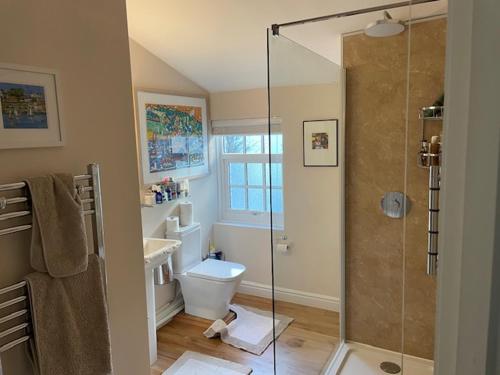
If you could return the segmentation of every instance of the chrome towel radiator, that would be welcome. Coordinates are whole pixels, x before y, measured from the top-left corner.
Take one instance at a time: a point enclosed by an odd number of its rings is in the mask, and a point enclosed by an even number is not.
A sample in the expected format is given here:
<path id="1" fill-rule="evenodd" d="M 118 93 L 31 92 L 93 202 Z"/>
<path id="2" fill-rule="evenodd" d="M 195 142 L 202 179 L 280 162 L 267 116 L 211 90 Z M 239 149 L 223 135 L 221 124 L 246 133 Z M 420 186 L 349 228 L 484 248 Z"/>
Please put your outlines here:
<path id="1" fill-rule="evenodd" d="M 27 290 L 25 281 L 20 282 L 0 289 L 0 345 L 0 375 L 4 375 L 1 356 L 2 354 L 19 345 L 28 341 L 32 333 L 32 327 Z M 75 176 L 74 180 L 77 193 L 81 199 L 83 214 L 91 217 L 94 248 L 96 254 L 105 259 L 104 237 L 99 164 L 90 164 L 87 168 L 87 174 Z M 0 222 L 32 215 L 29 198 L 25 189 L 27 185 L 23 182 L 0 185 Z M 6 235 L 31 229 L 32 225 L 29 223 L 0 229 L 0 237 Z M 2 192 L 19 191 L 24 192 L 24 195 L 10 198 L 1 197 Z M 11 206 L 21 204 L 27 206 L 23 210 L 1 213 Z M 104 271 L 105 289 L 107 285 L 105 269 Z M 9 299 L 3 298 L 11 294 L 15 295 Z M 8 329 L 3 327 L 11 325 Z"/>

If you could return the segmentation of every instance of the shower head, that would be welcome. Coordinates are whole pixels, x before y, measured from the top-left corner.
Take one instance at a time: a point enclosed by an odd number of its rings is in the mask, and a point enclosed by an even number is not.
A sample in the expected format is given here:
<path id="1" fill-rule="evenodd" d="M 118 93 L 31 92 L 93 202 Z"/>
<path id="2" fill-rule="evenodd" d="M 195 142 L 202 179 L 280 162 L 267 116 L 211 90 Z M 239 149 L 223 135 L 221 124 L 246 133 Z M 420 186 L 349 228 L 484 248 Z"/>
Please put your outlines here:
<path id="1" fill-rule="evenodd" d="M 394 20 L 387 11 L 384 11 L 384 19 L 373 22 L 367 25 L 363 32 L 368 36 L 373 37 L 387 37 L 396 35 L 404 31 L 405 27 L 403 22 L 398 20 Z"/>

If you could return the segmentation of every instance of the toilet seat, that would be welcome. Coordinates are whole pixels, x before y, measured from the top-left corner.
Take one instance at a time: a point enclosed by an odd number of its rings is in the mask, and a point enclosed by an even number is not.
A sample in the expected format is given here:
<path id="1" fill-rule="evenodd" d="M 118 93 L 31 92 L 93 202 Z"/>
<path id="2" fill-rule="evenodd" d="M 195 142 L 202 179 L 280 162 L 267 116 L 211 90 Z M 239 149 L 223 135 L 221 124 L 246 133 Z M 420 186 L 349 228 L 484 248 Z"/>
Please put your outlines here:
<path id="1" fill-rule="evenodd" d="M 227 282 L 235 280 L 246 270 L 245 266 L 237 263 L 211 259 L 206 259 L 206 260 L 197 265 L 186 272 L 186 275 L 191 277 L 204 279 L 223 282 Z"/>

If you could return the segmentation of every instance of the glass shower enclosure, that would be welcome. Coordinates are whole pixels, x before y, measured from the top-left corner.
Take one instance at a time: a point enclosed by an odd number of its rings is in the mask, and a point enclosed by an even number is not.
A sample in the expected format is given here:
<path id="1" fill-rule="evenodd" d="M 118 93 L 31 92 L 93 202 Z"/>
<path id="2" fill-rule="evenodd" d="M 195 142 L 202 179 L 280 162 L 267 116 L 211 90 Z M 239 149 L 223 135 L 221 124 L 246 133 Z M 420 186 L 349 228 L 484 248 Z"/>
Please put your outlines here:
<path id="1" fill-rule="evenodd" d="M 300 33 L 289 28 L 268 30 L 268 89 L 270 134 L 282 133 L 282 145 L 275 147 L 271 138 L 268 199 L 272 212 L 271 238 L 272 242 L 275 374 L 360 374 L 365 371 L 427 375 L 433 374 L 434 324 L 436 292 L 436 262 L 439 202 L 439 154 L 442 141 L 442 104 L 446 25 L 446 17 L 419 1 L 390 9 L 388 16 L 383 9 L 352 15 L 360 25 L 374 24 L 379 19 L 401 19 L 402 32 L 384 37 L 372 37 L 359 30 L 348 30 L 349 24 L 339 17 L 328 21 L 342 32 L 342 64 L 336 64 L 295 41 Z"/>
<path id="2" fill-rule="evenodd" d="M 279 131 L 282 135 L 283 145 L 278 149 L 271 144 L 270 182 L 271 189 L 273 268 L 275 319 L 280 322 L 275 327 L 275 374 L 319 374 L 324 371 L 340 343 L 341 273 L 343 166 L 343 87 L 344 71 L 340 66 L 313 52 L 283 35 L 275 35 L 269 30 L 268 40 L 269 54 L 269 79 L 270 123 L 280 123 L 280 128 L 270 126 L 271 133 Z M 289 317 L 294 320 L 288 328 L 283 324 Z"/>

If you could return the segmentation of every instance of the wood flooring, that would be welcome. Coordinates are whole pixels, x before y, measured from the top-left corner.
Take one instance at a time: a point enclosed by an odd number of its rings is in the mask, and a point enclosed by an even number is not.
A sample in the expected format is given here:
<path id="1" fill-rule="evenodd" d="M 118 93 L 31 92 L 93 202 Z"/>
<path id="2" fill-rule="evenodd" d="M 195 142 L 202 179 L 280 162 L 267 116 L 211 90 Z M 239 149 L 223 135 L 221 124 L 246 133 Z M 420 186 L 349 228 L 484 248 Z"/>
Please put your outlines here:
<path id="1" fill-rule="evenodd" d="M 339 340 L 339 313 L 286 302 L 276 301 L 277 313 L 286 315 L 295 319 L 293 323 L 284 331 L 277 341 L 276 350 L 277 374 L 282 375 L 318 375 L 338 346 Z M 161 375 L 163 371 L 169 367 L 187 350 L 193 351 L 239 363 L 253 368 L 253 375 L 273 375 L 273 345 L 271 344 L 261 356 L 255 355 L 236 348 L 224 343 L 219 339 L 208 339 L 202 334 L 213 322 L 180 312 L 169 323 L 158 330 L 158 361 L 151 367 L 151 375 Z M 233 299 L 233 303 L 257 308 L 263 310 L 272 310 L 271 301 L 267 299 L 238 293 Z"/>

